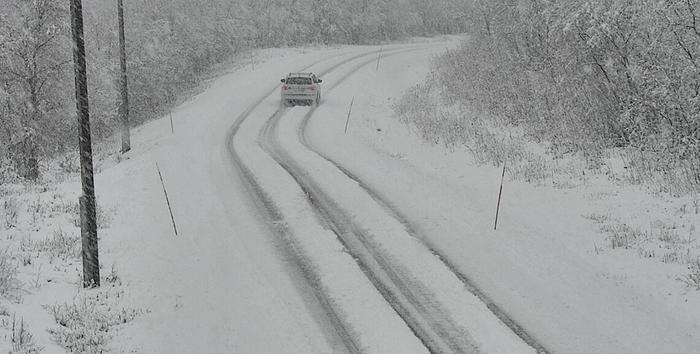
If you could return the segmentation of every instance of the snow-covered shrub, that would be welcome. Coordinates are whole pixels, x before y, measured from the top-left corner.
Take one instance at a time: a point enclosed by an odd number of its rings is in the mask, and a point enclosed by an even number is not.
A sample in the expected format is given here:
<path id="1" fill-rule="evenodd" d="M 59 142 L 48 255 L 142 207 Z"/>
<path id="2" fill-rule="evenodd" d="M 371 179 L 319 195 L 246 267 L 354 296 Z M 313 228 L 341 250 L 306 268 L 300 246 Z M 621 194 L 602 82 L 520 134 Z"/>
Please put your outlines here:
<path id="1" fill-rule="evenodd" d="M 426 84 L 420 84 L 409 89 L 401 98 L 394 108 L 401 121 L 415 128 L 422 138 L 430 143 L 437 144 L 444 140 L 443 139 L 445 124 L 445 115 L 440 113 L 433 86 Z"/>
<path id="2" fill-rule="evenodd" d="M 10 197 L 3 200 L 3 213 L 5 228 L 10 228 L 17 227 L 19 211 L 19 203 L 16 198 Z"/>
<path id="3" fill-rule="evenodd" d="M 688 266 L 689 273 L 681 277 L 678 279 L 685 283 L 688 287 L 693 288 L 700 291 L 700 256 L 695 261 L 690 263 Z"/>
<path id="4" fill-rule="evenodd" d="M 640 229 L 628 225 L 623 223 L 615 223 L 613 224 L 605 224 L 601 225 L 601 230 L 607 233 L 610 244 L 613 249 L 618 248 L 630 249 L 639 244 L 646 237 L 646 233 Z"/>
<path id="5" fill-rule="evenodd" d="M 13 167 L 11 162 L 7 159 L 3 157 L 4 153 L 0 149 L 0 185 L 17 181 L 17 174 Z"/>
<path id="6" fill-rule="evenodd" d="M 121 285 L 121 279 L 116 269 L 116 265 L 114 263 L 111 268 L 110 272 L 104 279 L 107 283 L 115 285 Z"/>
<path id="7" fill-rule="evenodd" d="M 610 149 L 623 149 L 629 163 L 626 167 L 635 182 L 656 184 L 663 190 L 679 194 L 700 190 L 700 70 L 700 24 L 695 19 L 700 11 L 700 3 L 683 1 L 623 0 L 604 1 L 578 0 L 566 2 L 524 2 L 515 6 L 508 0 L 473 2 L 473 11 L 468 20 L 472 27 L 471 34 L 458 49 L 449 51 L 435 60 L 430 80 L 447 103 L 459 103 L 487 119 L 522 128 L 526 137 L 538 143 L 545 142 L 554 156 L 576 153 L 588 160 L 597 160 Z M 434 123 L 442 118 L 432 115 Z"/>
<path id="8" fill-rule="evenodd" d="M 428 143 L 442 145 L 450 150 L 463 149 L 469 150 L 477 162 L 484 164 L 499 165 L 505 161 L 511 178 L 532 182 L 541 182 L 550 176 L 555 166 L 547 161 L 544 156 L 536 154 L 526 148 L 527 142 L 517 128 L 505 126 L 499 121 L 490 121 L 472 112 L 462 105 L 449 103 L 447 99 L 440 95 L 438 84 L 430 81 L 411 88 L 394 106 L 394 110 L 400 120 L 406 124 Z"/>
<path id="9" fill-rule="evenodd" d="M 13 260 L 13 256 L 8 249 L 0 250 L 0 296 L 16 300 L 18 295 L 16 291 L 19 287 L 19 282 L 16 277 L 17 275 L 17 267 Z"/>
<path id="10" fill-rule="evenodd" d="M 109 341 L 117 327 L 131 321 L 139 314 L 138 310 L 116 306 L 116 300 L 123 294 L 119 288 L 109 287 L 105 289 L 99 289 L 82 292 L 72 303 L 68 303 L 46 306 L 53 316 L 58 326 L 48 330 L 57 342 L 69 351 L 75 353 L 101 353 L 107 351 Z"/>

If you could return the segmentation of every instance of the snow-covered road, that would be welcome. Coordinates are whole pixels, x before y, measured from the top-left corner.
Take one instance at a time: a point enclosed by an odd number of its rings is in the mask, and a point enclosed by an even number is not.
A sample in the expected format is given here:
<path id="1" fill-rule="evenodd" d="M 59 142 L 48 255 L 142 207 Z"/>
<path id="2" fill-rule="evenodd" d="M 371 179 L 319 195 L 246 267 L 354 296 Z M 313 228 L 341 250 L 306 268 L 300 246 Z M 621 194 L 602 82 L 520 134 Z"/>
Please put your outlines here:
<path id="1" fill-rule="evenodd" d="M 372 352 L 418 352 L 424 350 L 407 329 L 414 333 L 431 352 L 494 352 L 509 353 L 530 351 L 527 345 L 494 316 L 478 298 L 471 294 L 456 276 L 397 220 L 355 182 L 334 166 L 308 150 L 300 141 L 300 122 L 314 112 L 313 108 L 284 109 L 280 106 L 272 114 L 253 111 L 243 116 L 243 127 L 232 131 L 235 161 L 241 165 L 242 174 L 261 197 L 269 214 L 278 216 L 277 222 L 284 225 L 281 235 L 288 240 L 309 273 L 306 277 L 324 292 L 318 295 L 327 299 L 323 302 L 334 304 L 327 309 L 338 321 L 345 338 L 350 338 L 351 348 Z M 360 56 L 320 72 L 326 83 L 326 95 L 345 78 L 367 65 L 376 61 L 375 55 Z M 435 48 L 428 46 L 410 51 L 402 50 L 384 52 L 385 57 Z M 276 92 L 267 98 L 279 106 Z M 369 309 L 363 313 L 357 309 Z"/>
<path id="2" fill-rule="evenodd" d="M 134 132 L 134 146 L 127 159 L 97 176 L 100 201 L 120 208 L 112 228 L 124 238 L 101 240 L 125 279 L 131 279 L 129 298 L 132 306 L 150 311 L 124 331 L 114 345 L 123 349 L 137 347 L 141 352 L 176 353 L 291 353 L 365 352 L 380 353 L 469 352 L 507 353 L 552 352 L 693 352 L 693 316 L 675 318 L 680 325 L 671 325 L 671 316 L 650 302 L 605 284 L 587 261 L 567 245 L 528 226 L 517 227 L 506 219 L 498 234 L 482 235 L 483 214 L 493 210 L 482 205 L 486 192 L 450 179 L 403 158 L 417 140 L 390 118 L 391 100 L 427 75 L 430 57 L 456 44 L 456 39 L 440 39 L 381 47 L 380 70 L 375 70 L 380 47 L 350 47 L 303 49 L 274 49 L 261 53 L 268 58 L 253 71 L 243 68 L 220 76 L 208 89 L 173 111 L 174 135 L 167 118 L 149 123 Z M 279 79 L 289 71 L 313 71 L 323 78 L 323 101 L 319 107 L 282 107 L 279 97 Z M 174 236 L 154 163 L 161 167 L 180 235 Z M 355 96 L 348 135 L 343 133 L 348 106 Z M 476 184 L 488 179 L 488 170 L 472 179 Z M 529 238 L 515 237 L 527 231 Z M 575 273 L 581 282 L 569 279 Z"/>

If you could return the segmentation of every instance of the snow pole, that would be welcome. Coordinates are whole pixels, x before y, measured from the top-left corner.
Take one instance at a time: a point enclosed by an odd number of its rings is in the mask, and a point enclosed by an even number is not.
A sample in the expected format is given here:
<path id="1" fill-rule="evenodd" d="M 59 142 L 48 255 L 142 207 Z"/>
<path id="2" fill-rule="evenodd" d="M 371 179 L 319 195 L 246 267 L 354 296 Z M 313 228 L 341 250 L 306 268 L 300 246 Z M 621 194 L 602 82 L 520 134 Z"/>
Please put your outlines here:
<path id="1" fill-rule="evenodd" d="M 381 57 L 382 55 L 383 47 L 380 47 L 380 49 L 377 60 L 375 71 L 378 71 L 379 66 Z"/>
<path id="2" fill-rule="evenodd" d="M 506 166 L 506 162 L 504 161 L 503 165 L 502 176 L 500 186 L 496 211 L 495 218 L 494 226 L 494 230 L 498 229 L 497 228 L 497 225 L 499 212 L 501 199 L 503 187 L 504 178 Z"/>
<path id="3" fill-rule="evenodd" d="M 173 119 L 172 110 L 170 110 L 170 116 L 169 114 L 170 119 L 171 131 L 174 136 L 174 128 Z"/>
<path id="4" fill-rule="evenodd" d="M 344 134 L 347 134 L 347 131 L 350 118 L 351 114 L 352 107 L 354 102 L 354 95 L 351 101 L 347 117 L 344 132 Z"/>
<path id="5" fill-rule="evenodd" d="M 81 0 L 71 0 L 70 7 L 72 36 L 73 42 L 73 56 L 75 80 L 76 108 L 79 126 L 79 144 L 81 171 L 82 194 L 79 199 L 81 236 L 82 245 L 83 287 L 99 287 L 100 283 L 97 230 L 96 219 L 96 203 L 94 187 L 93 159 L 92 152 L 87 80 L 83 25 L 82 4 Z"/>
<path id="6" fill-rule="evenodd" d="M 176 237 L 178 234 L 176 223 L 174 219 L 173 213 L 172 210 L 167 191 L 158 163 L 156 161 L 156 166 L 157 170 L 162 186 L 164 193 L 167 206 L 171 217 L 172 224 L 174 231 Z"/>

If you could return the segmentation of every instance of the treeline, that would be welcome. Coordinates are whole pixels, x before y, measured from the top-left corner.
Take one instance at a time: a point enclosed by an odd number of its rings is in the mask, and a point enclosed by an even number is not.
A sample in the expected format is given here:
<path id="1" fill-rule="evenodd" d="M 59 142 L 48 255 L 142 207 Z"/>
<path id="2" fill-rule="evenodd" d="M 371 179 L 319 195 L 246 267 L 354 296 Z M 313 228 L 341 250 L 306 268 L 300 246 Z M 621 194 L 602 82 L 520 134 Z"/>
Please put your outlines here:
<path id="1" fill-rule="evenodd" d="M 243 51 L 253 48 L 307 44 L 365 44 L 411 36 L 460 32 L 465 30 L 465 5 L 460 0 L 437 0 L 428 2 L 420 0 L 125 0 L 127 50 L 132 124 L 138 124 L 160 114 L 184 92 L 197 84 L 203 72 Z M 31 179 L 38 178 L 38 164 L 77 145 L 73 87 L 72 46 L 70 34 L 69 1 L 47 0 L 0 0 L 0 130 L 0 176 L 18 175 Z M 83 1 L 91 114 L 93 134 L 98 139 L 111 135 L 118 127 L 118 49 L 116 0 Z"/>
<path id="2" fill-rule="evenodd" d="M 686 190 L 700 188 L 700 2 L 693 0 L 579 0 L 556 1 L 535 0 L 484 0 L 473 2 L 468 22 L 471 35 L 458 50 L 452 51 L 437 60 L 435 81 L 448 102 L 462 104 L 504 124 L 522 128 L 531 140 L 547 142 L 556 154 L 579 153 L 594 161 L 612 148 L 619 148 L 634 179 L 640 181 L 656 180 Z"/>

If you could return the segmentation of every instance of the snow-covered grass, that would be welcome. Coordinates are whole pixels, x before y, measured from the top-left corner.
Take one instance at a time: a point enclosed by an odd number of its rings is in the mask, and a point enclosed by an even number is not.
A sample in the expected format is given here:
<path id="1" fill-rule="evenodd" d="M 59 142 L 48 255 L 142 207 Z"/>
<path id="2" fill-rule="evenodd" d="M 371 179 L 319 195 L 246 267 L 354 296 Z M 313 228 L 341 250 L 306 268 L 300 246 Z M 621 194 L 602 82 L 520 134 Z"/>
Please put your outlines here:
<path id="1" fill-rule="evenodd" d="M 59 228 L 53 231 L 53 236 L 51 237 L 35 241 L 29 238 L 22 239 L 20 246 L 21 251 L 31 253 L 39 254 L 43 253 L 49 255 L 49 263 L 52 264 L 54 259 L 59 259 L 64 262 L 70 259 L 78 259 L 81 255 L 81 250 L 80 237 L 77 235 L 71 235 Z"/>
<path id="2" fill-rule="evenodd" d="M 662 263 L 683 265 L 688 268 L 688 274 L 679 274 L 677 279 L 688 285 L 691 290 L 697 288 L 698 272 L 697 265 L 700 259 L 700 249 L 695 234 L 696 229 L 695 224 L 685 225 L 668 225 L 660 220 L 650 220 L 646 227 L 638 226 L 632 226 L 617 219 L 608 214 L 592 214 L 583 216 L 599 225 L 600 230 L 606 237 L 606 245 L 595 245 L 597 255 L 605 249 L 622 248 L 628 250 L 636 251 L 639 257 L 657 259 Z"/>
<path id="3" fill-rule="evenodd" d="M 14 261 L 9 249 L 5 249 L 0 251 L 0 296 L 7 298 L 14 299 L 18 296 L 17 291 L 19 287 L 17 276 L 17 266 Z"/>
<path id="4" fill-rule="evenodd" d="M 77 184 L 51 184 L 0 184 L 0 279 L 0 303 L 3 307 L 0 330 L 0 335 L 8 341 L 0 341 L 0 347 L 17 353 L 34 353 L 44 350 L 50 352 L 72 351 L 77 352 L 101 352 L 105 350 L 110 337 L 101 332 L 112 331 L 115 324 L 111 312 L 120 311 L 120 316 L 136 312 L 120 305 L 119 300 L 125 291 L 123 284 L 108 281 L 119 277 L 114 272 L 102 275 L 108 290 L 95 290 L 88 296 L 83 294 L 81 279 L 81 247 L 76 202 L 79 189 Z M 101 240 L 108 239 L 113 236 L 108 227 L 117 209 L 98 205 L 98 220 Z M 78 315 L 85 316 L 78 319 L 92 329 L 83 332 L 67 319 Z M 95 330 L 96 321 L 85 321 L 90 316 L 103 316 L 108 323 L 102 325 L 103 330 Z M 52 316 L 65 324 L 48 331 L 54 324 Z M 111 258 L 102 252 L 103 261 Z"/>
<path id="5" fill-rule="evenodd" d="M 3 200 L 3 206 L 4 228 L 9 229 L 17 226 L 17 221 L 19 213 L 17 199 L 11 197 Z"/>
<path id="6" fill-rule="evenodd" d="M 71 302 L 47 305 L 46 308 L 54 318 L 56 325 L 48 329 L 54 340 L 69 351 L 76 353 L 100 353 L 108 351 L 111 338 L 117 328 L 132 321 L 139 315 L 141 311 L 121 306 L 120 301 L 124 291 L 118 284 L 118 278 L 113 271 L 105 280 L 107 284 L 103 285 L 102 289 L 98 289 L 81 291 Z"/>
<path id="7" fill-rule="evenodd" d="M 601 250 L 620 248 L 636 254 L 641 258 L 658 261 L 662 264 L 683 266 L 683 271 L 678 272 L 674 266 L 667 269 L 678 273 L 674 278 L 685 284 L 690 284 L 689 289 L 694 289 L 693 283 L 694 265 L 700 257 L 700 244 L 698 240 L 697 226 L 700 222 L 700 213 L 692 206 L 695 200 L 691 197 L 678 198 L 663 194 L 650 194 L 644 189 L 637 189 L 635 195 L 638 204 L 634 206 L 634 202 L 620 201 L 618 193 L 593 194 L 592 201 L 602 207 L 608 207 L 605 213 L 584 214 L 583 217 L 597 224 L 605 240 L 599 244 Z M 613 185 L 608 184 L 609 191 Z"/>
<path id="8" fill-rule="evenodd" d="M 21 353 L 23 354 L 38 353 L 42 351 L 43 347 L 38 346 L 34 339 L 34 336 L 25 325 L 24 318 L 18 318 L 14 315 L 12 316 L 4 309 L 0 313 L 0 322 L 3 328 L 11 331 L 10 337 L 11 347 L 11 353 Z"/>

